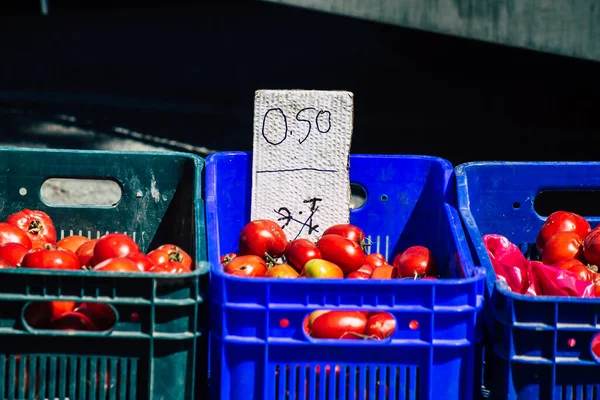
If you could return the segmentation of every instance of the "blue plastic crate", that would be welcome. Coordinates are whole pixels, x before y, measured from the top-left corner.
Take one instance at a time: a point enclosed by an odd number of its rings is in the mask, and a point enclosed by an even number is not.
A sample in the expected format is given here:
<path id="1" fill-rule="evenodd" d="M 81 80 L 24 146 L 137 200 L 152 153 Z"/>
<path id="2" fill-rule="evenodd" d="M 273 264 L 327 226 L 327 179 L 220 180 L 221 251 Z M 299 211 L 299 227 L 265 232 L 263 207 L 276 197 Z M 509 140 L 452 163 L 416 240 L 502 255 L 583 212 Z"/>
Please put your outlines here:
<path id="1" fill-rule="evenodd" d="M 600 163 L 502 162 L 477 162 L 459 165 L 456 169 L 459 207 L 469 238 L 474 264 L 486 268 L 486 302 L 484 318 L 491 337 L 486 346 L 486 385 L 494 399 L 600 399 L 600 366 L 591 353 L 591 339 L 600 332 L 600 300 L 559 297 L 535 297 L 516 294 L 510 291 L 504 282 L 498 281 L 481 236 L 493 233 L 504 235 L 524 250 L 534 248 L 537 235 L 546 218 L 534 211 L 534 201 L 541 191 L 560 190 L 587 190 L 600 188 Z M 600 218 L 585 216 L 593 226 Z"/>
<path id="2" fill-rule="evenodd" d="M 287 280 L 263 278 L 244 279 L 224 274 L 218 257 L 236 250 L 240 230 L 250 219 L 252 157 L 250 153 L 216 153 L 206 159 L 206 181 L 207 240 L 211 270 L 210 299 L 210 362 L 212 399 L 364 399 L 469 399 L 473 396 L 481 338 L 480 313 L 482 309 L 484 278 L 482 270 L 473 270 L 463 257 L 468 248 L 456 209 L 453 172 L 449 162 L 435 157 L 350 155 L 350 177 L 352 183 L 361 185 L 366 192 L 366 204 L 351 211 L 351 222 L 361 227 L 373 242 L 372 251 L 380 251 L 389 259 L 411 245 L 425 245 L 431 249 L 446 280 L 432 281 L 395 280 L 391 281 L 324 280 L 308 279 Z M 390 341 L 316 341 L 306 337 L 302 327 L 304 316 L 317 309 L 351 309 L 388 311 L 395 316 L 398 328 Z M 341 373 L 320 373 L 328 367 L 332 370 L 338 365 Z M 418 321 L 418 330 L 409 329 L 410 321 Z M 286 329 L 279 326 L 282 319 L 290 321 Z"/>

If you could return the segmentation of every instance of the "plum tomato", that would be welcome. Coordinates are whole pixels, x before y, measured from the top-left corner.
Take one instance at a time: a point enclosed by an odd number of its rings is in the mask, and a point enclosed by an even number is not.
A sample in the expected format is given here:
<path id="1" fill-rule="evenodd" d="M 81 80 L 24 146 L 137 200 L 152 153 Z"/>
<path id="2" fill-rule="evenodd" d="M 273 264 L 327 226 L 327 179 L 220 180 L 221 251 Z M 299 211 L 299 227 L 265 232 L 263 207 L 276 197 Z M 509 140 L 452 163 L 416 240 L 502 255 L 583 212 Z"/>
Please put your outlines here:
<path id="1" fill-rule="evenodd" d="M 23 258 L 20 268 L 56 269 L 54 270 L 80 270 L 81 268 L 78 257 L 72 252 L 50 244 L 46 244 L 44 247 L 31 249 Z"/>
<path id="2" fill-rule="evenodd" d="M 435 260 L 430 250 L 423 246 L 411 246 L 394 258 L 393 264 L 397 269 L 397 276 L 403 278 L 417 278 L 427 276 L 435 276 L 437 273 L 437 268 Z"/>
<path id="3" fill-rule="evenodd" d="M 370 265 L 374 268 L 379 267 L 379 266 L 388 264 L 384 257 L 381 253 L 373 253 L 366 255 L 364 262 L 364 264 Z"/>
<path id="4" fill-rule="evenodd" d="M 351 273 L 346 276 L 347 279 L 358 279 L 363 280 L 370 279 L 372 275 L 363 271 L 358 270 Z"/>
<path id="5" fill-rule="evenodd" d="M 313 259 L 321 259 L 322 257 L 321 251 L 318 248 L 313 242 L 307 239 L 302 238 L 290 241 L 286 246 L 284 253 L 287 262 L 294 267 L 297 271 L 301 271 L 307 262 Z"/>
<path id="6" fill-rule="evenodd" d="M 99 330 L 104 331 L 111 329 L 114 325 L 116 321 L 116 314 L 113 308 L 108 304 L 93 302 L 86 303 L 82 303 L 73 310 L 87 316 Z"/>
<path id="7" fill-rule="evenodd" d="M 92 269 L 92 271 L 97 272 L 126 272 L 124 273 L 133 272 L 137 273 L 141 272 L 135 262 L 125 257 L 115 257 L 103 261 L 95 265 Z"/>
<path id="8" fill-rule="evenodd" d="M 594 229 L 587 234 L 583 239 L 583 250 L 585 259 L 591 264 L 600 267 L 600 229 Z"/>
<path id="9" fill-rule="evenodd" d="M 326 313 L 332 311 L 330 310 L 316 310 L 312 312 L 306 317 L 307 323 L 307 327 L 309 331 L 312 327 L 312 325 L 315 319 L 320 316 Z"/>
<path id="10" fill-rule="evenodd" d="M 62 315 L 75 309 L 76 303 L 71 301 L 47 301 L 43 302 L 34 302 L 29 304 L 24 311 L 24 318 L 26 323 L 30 326 L 36 329 L 42 329 L 47 328 L 51 321 L 62 316 Z"/>
<path id="11" fill-rule="evenodd" d="M 320 259 L 314 259 L 307 262 L 304 267 L 301 275 L 304 276 L 314 278 L 337 279 L 344 279 L 344 274 L 342 270 L 339 266 L 332 262 L 326 260 Z"/>
<path id="12" fill-rule="evenodd" d="M 54 330 L 79 331 L 94 331 L 98 330 L 98 329 L 91 319 L 86 315 L 82 313 L 74 311 L 70 311 L 51 321 L 48 328 Z"/>
<path id="13" fill-rule="evenodd" d="M 141 253 L 132 253 L 128 254 L 125 258 L 127 258 L 134 262 L 140 271 L 145 272 L 149 271 L 152 267 L 156 265 L 155 262 L 146 255 L 140 252 Z"/>
<path id="14" fill-rule="evenodd" d="M 32 242 L 56 244 L 56 230 L 52 220 L 49 215 L 42 211 L 38 210 L 22 209 L 22 210 L 12 214 L 7 218 L 5 222 L 13 225 L 24 231 L 30 238 Z"/>
<path id="15" fill-rule="evenodd" d="M 0 246 L 0 258 L 6 260 L 11 266 L 16 267 L 20 267 L 23 259 L 25 255 L 30 250 L 21 244 L 17 243 L 7 243 Z"/>
<path id="16" fill-rule="evenodd" d="M 315 318 L 310 327 L 310 336 L 323 339 L 356 339 L 363 338 L 367 323 L 367 318 L 362 312 L 356 311 L 329 311 Z"/>
<path id="17" fill-rule="evenodd" d="M 562 232 L 573 232 L 579 235 L 580 239 L 584 238 L 590 230 L 590 225 L 586 219 L 579 215 L 571 212 L 563 211 L 556 211 L 549 215 L 539 232 L 536 241 L 536 246 L 539 253 L 542 254 L 547 241 L 556 234 Z"/>
<path id="18" fill-rule="evenodd" d="M 93 267 L 96 263 L 94 259 L 93 260 L 95 244 L 97 243 L 98 239 L 93 239 L 89 241 L 84 243 L 79 247 L 75 253 L 79 260 L 82 267 Z"/>
<path id="19" fill-rule="evenodd" d="M 561 259 L 555 262 L 552 266 L 566 270 L 574 266 L 581 265 L 581 266 L 585 266 L 581 261 L 573 258 L 564 258 L 566 259 Z"/>
<path id="20" fill-rule="evenodd" d="M 78 235 L 70 235 L 72 236 L 67 236 L 62 239 L 56 243 L 57 246 L 71 251 L 75 253 L 80 246 L 85 243 L 90 241 L 90 239 L 84 236 Z"/>
<path id="21" fill-rule="evenodd" d="M 250 222 L 241 230 L 239 238 L 239 250 L 241 255 L 255 255 L 263 258 L 269 256 L 273 258 L 280 258 L 284 253 L 287 242 L 286 235 L 281 227 L 274 221 L 261 219 L 263 220 L 255 220 Z"/>
<path id="22" fill-rule="evenodd" d="M 177 261 L 167 261 L 167 262 L 153 266 L 148 272 L 153 273 L 182 274 L 189 273 L 193 271 L 187 266 Z"/>
<path id="23" fill-rule="evenodd" d="M 333 234 L 341 236 L 351 241 L 356 243 L 361 246 L 364 250 L 368 245 L 366 241 L 365 235 L 361 228 L 357 226 L 350 224 L 338 224 L 329 227 L 324 231 L 322 236 Z"/>
<path id="24" fill-rule="evenodd" d="M 3 222 L 0 222 L 0 245 L 8 243 L 18 243 L 26 247 L 28 250 L 32 248 L 32 242 L 29 236 L 21 229 L 14 225 Z"/>
<path id="25" fill-rule="evenodd" d="M 233 258 L 237 257 L 237 253 L 233 253 L 233 252 L 221 256 L 220 259 L 221 264 L 223 267 L 227 265 Z"/>
<path id="26" fill-rule="evenodd" d="M 317 242 L 317 246 L 321 252 L 322 256 L 322 259 L 329 261 L 340 267 L 344 274 L 348 274 L 357 270 L 363 265 L 365 258 L 364 251 L 358 243 L 347 239 L 339 235 L 333 234 L 328 234 L 321 237 Z"/>
<path id="27" fill-rule="evenodd" d="M 243 255 L 233 258 L 224 268 L 224 272 L 228 274 L 240 277 L 264 277 L 267 271 L 267 266 L 264 259 L 256 255 Z"/>
<path id="28" fill-rule="evenodd" d="M 111 258 L 124 257 L 131 253 L 140 252 L 140 249 L 133 239 L 126 235 L 121 233 L 111 233 L 105 235 L 98 239 L 94 247 L 94 253 L 93 258 L 96 263 L 100 263 Z"/>
<path id="29" fill-rule="evenodd" d="M 367 321 L 365 332 L 367 336 L 378 339 L 384 339 L 389 337 L 395 333 L 396 327 L 396 321 L 394 317 L 390 314 L 386 312 L 378 312 L 370 315 Z"/>
<path id="30" fill-rule="evenodd" d="M 552 265 L 561 259 L 572 258 L 580 260 L 584 260 L 584 255 L 582 243 L 582 240 L 578 234 L 574 232 L 559 232 L 552 236 L 546 243 L 542 252 L 542 262 L 547 265 Z"/>
<path id="31" fill-rule="evenodd" d="M 146 254 L 154 263 L 155 265 L 162 264 L 169 261 L 174 261 L 179 262 L 190 269 L 192 268 L 192 260 L 191 256 L 178 246 L 171 244 L 164 244 Z"/>
<path id="32" fill-rule="evenodd" d="M 299 273 L 297 272 L 295 268 L 288 264 L 276 264 L 268 269 L 264 277 L 283 278 L 295 278 L 299 277 Z"/>
<path id="33" fill-rule="evenodd" d="M 396 278 L 398 277 L 397 272 L 397 268 L 391 265 L 382 265 L 382 266 L 375 268 L 370 276 L 370 279 L 391 279 Z"/>
<path id="34" fill-rule="evenodd" d="M 578 279 L 587 282 L 593 282 L 593 272 L 584 265 L 580 265 L 574 265 L 567 269 L 567 270 L 576 274 Z"/>

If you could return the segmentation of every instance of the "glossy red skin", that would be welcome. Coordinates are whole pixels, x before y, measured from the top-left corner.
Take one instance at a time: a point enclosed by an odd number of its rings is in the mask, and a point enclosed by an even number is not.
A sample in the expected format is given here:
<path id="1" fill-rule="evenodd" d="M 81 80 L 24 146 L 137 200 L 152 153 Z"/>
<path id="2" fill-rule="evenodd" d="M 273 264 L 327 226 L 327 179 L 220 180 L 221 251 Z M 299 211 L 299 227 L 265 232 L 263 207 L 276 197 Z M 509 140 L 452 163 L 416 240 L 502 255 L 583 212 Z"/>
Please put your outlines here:
<path id="1" fill-rule="evenodd" d="M 23 258 L 21 264 L 21 268 L 53 269 L 56 270 L 80 270 L 81 268 L 78 257 L 72 252 L 58 247 L 57 246 L 48 244 L 46 248 L 39 248 L 31 249 Z"/>
<path id="2" fill-rule="evenodd" d="M 9 262 L 3 259 L 0 259 L 0 269 L 15 268 Z"/>
<path id="3" fill-rule="evenodd" d="M 365 235 L 361 228 L 351 224 L 338 224 L 332 226 L 328 228 L 323 232 L 323 236 L 330 234 L 338 235 L 343 237 L 364 247 L 365 241 Z"/>
<path id="4" fill-rule="evenodd" d="M 109 259 L 105 260 L 95 265 L 92 269 L 92 271 L 97 272 L 133 272 L 137 273 L 141 272 L 135 262 L 125 257 L 116 257 Z"/>
<path id="5" fill-rule="evenodd" d="M 261 257 L 254 255 L 241 255 L 243 256 L 238 256 L 231 260 L 224 268 L 224 272 L 228 274 L 240 277 L 264 277 L 267 271 L 267 266 L 265 261 Z"/>
<path id="6" fill-rule="evenodd" d="M 387 338 L 391 336 L 395 333 L 396 327 L 396 321 L 392 315 L 388 313 L 384 312 L 380 312 L 373 315 L 368 318 L 365 331 L 365 335 L 378 339 L 383 339 Z"/>
<path id="7" fill-rule="evenodd" d="M 573 232 L 560 232 L 552 236 L 546 243 L 542 255 L 542 262 L 547 265 L 553 265 L 562 259 L 569 258 L 573 258 L 582 261 L 584 260 L 584 253 L 581 239 L 577 233 Z"/>
<path id="8" fill-rule="evenodd" d="M 284 254 L 288 263 L 294 267 L 297 271 L 301 271 L 307 262 L 313 259 L 322 259 L 321 251 L 318 248 L 313 242 L 307 239 L 302 238 L 290 241 L 286 246 Z"/>
<path id="9" fill-rule="evenodd" d="M 86 315 L 82 313 L 72 311 L 66 313 L 55 319 L 51 322 L 48 328 L 55 330 L 78 331 L 97 331 L 98 329 L 90 318 Z"/>
<path id="10" fill-rule="evenodd" d="M 28 305 L 24 313 L 24 318 L 28 325 L 34 328 L 39 329 L 47 328 L 51 321 L 62 316 L 62 315 L 75 309 L 75 302 L 67 301 L 48 301 L 46 302 L 34 302 Z"/>
<path id="11" fill-rule="evenodd" d="M 281 278 L 287 278 L 285 279 L 298 278 L 299 274 L 295 268 L 288 264 L 277 264 L 268 269 L 264 277 Z"/>
<path id="12" fill-rule="evenodd" d="M 574 265 L 567 270 L 574 273 L 575 273 L 580 280 L 588 282 L 593 282 L 593 272 L 588 269 L 585 265 Z"/>
<path id="13" fill-rule="evenodd" d="M 405 278 L 431 276 L 435 276 L 437 273 L 437 268 L 436 263 L 430 250 L 423 246 L 411 246 L 394 258 L 393 264 L 396 268 L 398 277 Z"/>
<path id="14" fill-rule="evenodd" d="M 536 246 L 540 254 L 542 253 L 547 241 L 558 232 L 576 232 L 582 240 L 591 229 L 589 223 L 581 216 L 577 214 L 565 211 L 556 211 L 548 216 L 548 217 L 540 230 L 536 239 Z"/>
<path id="15" fill-rule="evenodd" d="M 220 257 L 220 261 L 222 266 L 226 266 L 232 259 L 238 256 L 238 254 L 236 253 L 229 253 Z"/>
<path id="16" fill-rule="evenodd" d="M 379 267 L 379 266 L 388 264 L 384 257 L 381 253 L 372 253 L 365 256 L 364 264 L 370 265 L 374 268 Z"/>
<path id="17" fill-rule="evenodd" d="M 360 245 L 341 236 L 333 234 L 323 235 L 318 241 L 317 246 L 322 254 L 322 258 L 335 264 L 341 268 L 345 275 L 357 270 L 363 265 L 365 258 L 364 251 Z"/>
<path id="18" fill-rule="evenodd" d="M 193 271 L 187 266 L 177 261 L 169 261 L 164 263 L 153 266 L 148 272 L 151 273 L 157 273 L 178 274 L 189 273 Z"/>
<path id="19" fill-rule="evenodd" d="M 361 272 L 371 276 L 376 267 L 374 267 L 371 265 L 365 263 L 356 271 L 354 272 Z M 386 263 L 381 265 L 380 266 L 390 265 Z"/>
<path id="20" fill-rule="evenodd" d="M 64 238 L 57 242 L 57 246 L 71 251 L 75 253 L 79 247 L 85 243 L 90 241 L 90 239 L 84 236 L 78 235 L 71 235 Z"/>
<path id="21" fill-rule="evenodd" d="M 600 281 L 600 273 L 596 272 L 593 272 L 592 282 L 596 282 Z"/>
<path id="22" fill-rule="evenodd" d="M 93 239 L 89 241 L 84 243 L 79 247 L 75 253 L 79 260 L 82 267 L 92 267 L 97 264 L 93 258 L 95 245 L 99 239 Z"/>
<path id="23" fill-rule="evenodd" d="M 32 242 L 29 236 L 22 230 L 14 225 L 3 222 L 0 222 L 0 245 L 8 243 L 18 243 L 23 245 L 28 249 L 32 249 Z"/>
<path id="24" fill-rule="evenodd" d="M 239 238 L 239 253 L 242 255 L 255 255 L 264 258 L 268 253 L 269 257 L 278 258 L 283 255 L 288 241 L 286 235 L 281 227 L 273 221 L 269 220 L 254 220 L 249 223 L 241 230 Z"/>
<path id="25" fill-rule="evenodd" d="M 154 263 L 156 265 L 165 263 L 170 261 L 174 261 L 179 262 L 185 266 L 191 269 L 192 265 L 192 259 L 190 255 L 178 246 L 170 244 L 165 244 L 160 246 L 154 250 L 150 251 L 147 255 Z"/>
<path id="26" fill-rule="evenodd" d="M 581 266 L 585 266 L 581 261 L 576 259 L 570 258 L 566 258 L 557 261 L 553 264 L 551 264 L 555 267 L 567 270 L 572 267 L 575 266 L 579 265 Z"/>
<path id="27" fill-rule="evenodd" d="M 107 304 L 91 302 L 89 303 L 83 303 L 73 310 L 80 313 L 88 317 L 99 330 L 104 331 L 111 329 L 114 325 L 116 321 L 116 314 L 113 308 Z"/>
<path id="28" fill-rule="evenodd" d="M 41 248 L 45 246 L 45 245 L 49 243 L 45 241 L 43 237 L 39 236 L 30 236 L 30 237 L 32 244 L 32 249 L 35 248 Z"/>
<path id="29" fill-rule="evenodd" d="M 134 262 L 140 271 L 145 272 L 149 271 L 153 267 L 156 265 L 153 260 L 146 255 L 142 253 L 130 253 L 124 258 L 127 258 Z"/>
<path id="30" fill-rule="evenodd" d="M 8 262 L 12 266 L 16 267 L 20 267 L 22 261 L 25 255 L 29 250 L 24 246 L 18 243 L 6 243 L 0 247 L 0 258 Z"/>
<path id="31" fill-rule="evenodd" d="M 302 271 L 301 276 L 313 278 L 334 279 L 344 279 L 344 274 L 341 268 L 335 264 L 329 261 L 321 259 L 313 259 L 306 263 Z"/>
<path id="32" fill-rule="evenodd" d="M 590 264 L 595 265 L 600 267 L 600 230 L 596 228 L 590 232 L 584 237 L 583 242 L 583 250 L 585 258 Z"/>
<path id="33" fill-rule="evenodd" d="M 313 321 L 310 330 L 310 336 L 323 339 L 360 339 L 366 330 L 367 318 L 362 312 L 354 311 L 330 311 L 319 316 Z"/>
<path id="34" fill-rule="evenodd" d="M 100 263 L 111 258 L 124 257 L 131 253 L 140 252 L 140 249 L 133 239 L 124 234 L 118 233 L 110 233 L 98 239 L 94 247 L 94 255 L 93 257 L 96 263 Z"/>
<path id="35" fill-rule="evenodd" d="M 397 272 L 397 268 L 394 267 L 390 265 L 382 265 L 382 266 L 375 268 L 370 276 L 370 279 L 391 279 L 396 278 L 398 277 Z"/>
<path id="36" fill-rule="evenodd" d="M 26 232 L 32 241 L 38 241 L 41 237 L 44 243 L 56 244 L 56 230 L 52 220 L 45 212 L 38 210 L 22 209 L 21 211 L 11 214 L 6 220 L 6 222 L 15 226 Z"/>
<path id="37" fill-rule="evenodd" d="M 351 273 L 346 276 L 347 279 L 355 279 L 364 280 L 369 279 L 371 278 L 371 274 L 362 271 L 358 271 L 358 270 Z"/>

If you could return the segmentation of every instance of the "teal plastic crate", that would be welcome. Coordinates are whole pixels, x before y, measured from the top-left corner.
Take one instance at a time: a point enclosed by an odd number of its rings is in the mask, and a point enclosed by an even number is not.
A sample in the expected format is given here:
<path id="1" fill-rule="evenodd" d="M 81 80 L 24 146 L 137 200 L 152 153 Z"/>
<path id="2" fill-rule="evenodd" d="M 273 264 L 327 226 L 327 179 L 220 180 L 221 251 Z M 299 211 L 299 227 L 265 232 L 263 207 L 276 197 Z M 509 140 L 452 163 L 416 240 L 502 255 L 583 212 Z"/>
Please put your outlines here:
<path id="1" fill-rule="evenodd" d="M 155 400 L 172 400 L 202 398 L 206 389 L 206 352 L 207 310 L 203 301 L 208 288 L 203 200 L 201 186 L 204 160 L 192 154 L 169 152 L 117 152 L 0 148 L 0 220 L 23 208 L 38 209 L 51 215 L 57 229 L 57 239 L 74 233 L 96 238 L 108 232 L 123 232 L 135 238 L 143 252 L 165 243 L 177 244 L 191 254 L 198 268 L 190 274 L 174 275 L 115 273 L 95 273 L 88 271 L 61 271 L 14 269 L 0 270 L 0 399 Z M 23 310 L 31 301 L 107 302 L 116 310 L 118 319 L 111 331 L 102 332 L 33 330 L 23 323 Z M 121 199 L 113 206 L 50 206 L 40 198 L 40 187 L 49 178 L 112 179 L 121 187 Z"/>

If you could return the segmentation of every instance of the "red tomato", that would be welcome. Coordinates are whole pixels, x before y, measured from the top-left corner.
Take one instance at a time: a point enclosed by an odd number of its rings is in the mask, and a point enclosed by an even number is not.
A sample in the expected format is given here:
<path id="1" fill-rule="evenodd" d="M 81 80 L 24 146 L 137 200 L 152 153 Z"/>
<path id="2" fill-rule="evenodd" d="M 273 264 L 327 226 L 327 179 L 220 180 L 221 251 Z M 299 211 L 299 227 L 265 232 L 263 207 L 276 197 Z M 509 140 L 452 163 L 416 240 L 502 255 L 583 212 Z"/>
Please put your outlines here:
<path id="1" fill-rule="evenodd" d="M 310 329 L 310 336 L 323 339 L 355 339 L 364 338 L 364 333 L 366 328 L 367 320 L 366 316 L 362 313 L 357 311 L 329 311 L 315 318 Z"/>
<path id="2" fill-rule="evenodd" d="M 6 219 L 6 223 L 16 226 L 25 232 L 26 232 L 32 241 L 43 241 L 43 243 L 47 243 L 56 244 L 56 230 L 52 221 L 48 214 L 39 210 L 34 210 L 25 209 L 12 214 Z"/>
<path id="3" fill-rule="evenodd" d="M 104 236 L 97 240 L 94 249 L 94 253 L 93 257 L 96 263 L 100 263 L 111 258 L 124 257 L 131 253 L 140 252 L 139 248 L 135 241 L 125 234 L 117 233 L 111 233 Z"/>
<path id="4" fill-rule="evenodd" d="M 594 293 L 595 297 L 600 297 L 600 281 L 596 280 L 594 282 Z M 600 356 L 600 353 L 593 352 L 598 356 Z"/>
<path id="5" fill-rule="evenodd" d="M 15 266 L 13 266 L 8 262 L 5 260 L 0 258 L 0 269 L 12 268 Z"/>
<path id="6" fill-rule="evenodd" d="M 276 223 L 270 220 L 254 220 L 249 223 L 241 230 L 239 238 L 239 246 L 240 254 L 245 255 L 255 255 L 263 258 L 267 255 L 273 258 L 280 258 L 284 253 L 287 242 L 286 236 L 282 228 Z"/>
<path id="7" fill-rule="evenodd" d="M 346 276 L 347 279 L 358 279 L 363 280 L 370 279 L 371 275 L 372 274 L 366 273 L 367 272 L 357 270 L 351 273 Z"/>
<path id="8" fill-rule="evenodd" d="M 254 255 L 241 255 L 243 256 L 238 256 L 231 260 L 224 268 L 224 272 L 228 274 L 240 277 L 264 277 L 267 271 L 267 266 L 265 261 L 261 257 Z"/>
<path id="9" fill-rule="evenodd" d="M 116 321 L 116 314 L 113 308 L 107 304 L 93 302 L 83 303 L 73 310 L 88 317 L 99 330 L 104 331 L 111 329 L 114 325 Z"/>
<path id="10" fill-rule="evenodd" d="M 403 252 L 397 255 L 394 259 L 393 264 L 397 269 L 397 276 L 403 278 L 422 277 L 427 275 L 430 276 L 435 276 L 437 273 L 437 266 L 432 254 L 429 249 L 423 246 L 411 246 Z"/>
<path id="11" fill-rule="evenodd" d="M 116 257 L 109 259 L 105 260 L 95 265 L 92 269 L 92 271 L 97 272 L 133 272 L 137 273 L 141 272 L 135 262 L 125 257 Z"/>
<path id="12" fill-rule="evenodd" d="M 64 238 L 57 242 L 57 246 L 67 250 L 69 250 L 75 253 L 81 245 L 85 243 L 90 241 L 90 239 L 84 236 L 78 235 L 71 235 Z"/>
<path id="13" fill-rule="evenodd" d="M 320 259 L 314 259 L 307 262 L 302 271 L 302 276 L 314 278 L 335 279 L 344 279 L 344 274 L 341 268 L 337 265 L 329 261 Z"/>
<path id="14" fill-rule="evenodd" d="M 540 254 L 542 254 L 547 241 L 556 234 L 562 232 L 575 232 L 582 240 L 590 230 L 590 224 L 581 216 L 574 213 L 563 211 L 556 211 L 548 216 L 548 217 L 540 230 L 536 239 L 536 246 Z"/>
<path id="15" fill-rule="evenodd" d="M 190 268 L 183 264 L 177 261 L 169 261 L 164 263 L 153 266 L 148 272 L 153 273 L 181 274 L 193 272 Z"/>
<path id="16" fill-rule="evenodd" d="M 306 332 L 309 333 L 312 328 L 312 325 L 315 319 L 324 314 L 331 311 L 332 310 L 316 310 L 312 312 L 305 318 L 306 326 Z"/>
<path id="17" fill-rule="evenodd" d="M 51 321 L 61 316 L 66 313 L 74 310 L 76 303 L 69 301 L 48 301 L 44 302 L 34 302 L 29 304 L 25 310 L 24 314 L 24 318 L 27 324 L 36 329 L 43 329 L 47 328 Z"/>
<path id="18" fill-rule="evenodd" d="M 370 265 L 374 268 L 379 267 L 379 266 L 388 264 L 384 257 L 381 253 L 372 253 L 365 256 L 364 264 Z"/>
<path id="19" fill-rule="evenodd" d="M 592 282 L 596 282 L 600 281 L 600 273 L 596 272 L 593 272 Z"/>
<path id="20" fill-rule="evenodd" d="M 299 273 L 289 264 L 278 264 L 270 268 L 269 268 L 264 277 L 283 278 L 295 278 L 299 277 Z"/>
<path id="21" fill-rule="evenodd" d="M 430 276 L 426 276 L 419 279 L 426 280 L 438 280 L 438 278 Z"/>
<path id="22" fill-rule="evenodd" d="M 351 224 L 339 224 L 331 226 L 324 231 L 322 236 L 332 234 L 341 236 L 351 241 L 356 243 L 364 249 L 368 245 L 365 240 L 365 235 L 361 228 Z"/>
<path id="23" fill-rule="evenodd" d="M 546 243 L 542 252 L 542 262 L 547 265 L 552 265 L 561 259 L 570 258 L 574 258 L 580 260 L 584 260 L 582 241 L 578 234 L 574 232 L 559 232 L 551 237 Z"/>
<path id="24" fill-rule="evenodd" d="M 235 253 L 229 253 L 220 257 L 220 261 L 222 265 L 222 266 L 226 266 L 233 258 L 237 257 L 237 254 Z"/>
<path id="25" fill-rule="evenodd" d="M 95 244 L 97 243 L 98 239 L 93 239 L 89 241 L 84 243 L 79 247 L 75 253 L 79 260 L 82 267 L 93 267 L 96 263 L 94 259 L 93 260 Z"/>
<path id="26" fill-rule="evenodd" d="M 53 320 L 49 325 L 49 329 L 57 330 L 76 331 L 94 331 L 98 330 L 98 329 L 90 318 L 86 315 L 80 312 L 70 311 Z"/>
<path id="27" fill-rule="evenodd" d="M 286 246 L 284 254 L 288 263 L 294 267 L 297 271 L 301 271 L 307 262 L 313 259 L 321 259 L 322 257 L 321 251 L 318 248 L 312 241 L 303 238 L 290 241 Z"/>
<path id="28" fill-rule="evenodd" d="M 396 268 L 390 265 L 382 265 L 382 266 L 375 268 L 372 273 L 370 277 L 370 279 L 389 279 L 396 278 L 398 277 L 397 272 L 397 268 Z"/>
<path id="29" fill-rule="evenodd" d="M 590 264 L 600 267 L 600 230 L 596 228 L 587 234 L 583 239 L 583 250 L 585 258 Z"/>
<path id="30" fill-rule="evenodd" d="M 380 312 L 376 313 L 368 318 L 365 331 L 365 335 L 378 339 L 382 339 L 387 338 L 394 334 L 396 329 L 396 321 L 394 317 L 390 314 L 386 312 Z"/>
<path id="31" fill-rule="evenodd" d="M 72 252 L 47 243 L 46 246 L 42 248 L 35 248 L 30 250 L 23 258 L 21 265 L 22 268 L 57 269 L 64 270 L 80 270 L 81 268 L 78 257 Z"/>
<path id="32" fill-rule="evenodd" d="M 128 254 L 125 258 L 127 258 L 134 262 L 140 271 L 145 272 L 149 271 L 152 267 L 156 265 L 153 260 L 146 255 L 140 252 L 141 253 L 132 253 Z"/>
<path id="33" fill-rule="evenodd" d="M 572 266 L 567 270 L 576 274 L 578 279 L 588 282 L 593 282 L 593 272 L 589 270 L 586 266 L 582 264 L 583 265 L 576 265 Z"/>
<path id="34" fill-rule="evenodd" d="M 29 236 L 22 230 L 14 225 L 3 222 L 0 222 L 0 245 L 8 243 L 18 243 L 23 245 L 28 249 L 32 249 L 32 242 Z"/>
<path id="35" fill-rule="evenodd" d="M 567 258 L 556 261 L 554 264 L 551 264 L 555 267 L 567 270 L 572 267 L 575 266 L 582 265 L 580 266 L 585 266 L 581 261 L 573 258 Z"/>
<path id="36" fill-rule="evenodd" d="M 147 255 L 154 263 L 156 265 L 165 263 L 171 261 L 179 262 L 190 269 L 192 268 L 192 259 L 189 254 L 179 247 L 175 245 L 169 244 L 165 244 L 160 246 L 154 250 L 150 251 Z"/>
<path id="37" fill-rule="evenodd" d="M 358 243 L 349 240 L 339 235 L 331 234 L 322 236 L 318 241 L 317 246 L 322 254 L 322 258 L 339 266 L 345 274 L 348 274 L 359 269 L 363 264 L 365 257 L 364 251 Z"/>
<path id="38" fill-rule="evenodd" d="M 22 261 L 25 255 L 30 250 L 21 244 L 17 243 L 7 243 L 0 246 L 0 258 L 5 260 L 12 266 L 20 267 Z"/>
<path id="39" fill-rule="evenodd" d="M 354 272 L 361 272 L 366 274 L 370 277 L 372 273 L 376 267 L 374 267 L 371 265 L 365 263 L 356 271 Z M 390 265 L 386 263 L 381 265 L 380 266 Z"/>

